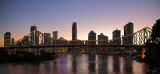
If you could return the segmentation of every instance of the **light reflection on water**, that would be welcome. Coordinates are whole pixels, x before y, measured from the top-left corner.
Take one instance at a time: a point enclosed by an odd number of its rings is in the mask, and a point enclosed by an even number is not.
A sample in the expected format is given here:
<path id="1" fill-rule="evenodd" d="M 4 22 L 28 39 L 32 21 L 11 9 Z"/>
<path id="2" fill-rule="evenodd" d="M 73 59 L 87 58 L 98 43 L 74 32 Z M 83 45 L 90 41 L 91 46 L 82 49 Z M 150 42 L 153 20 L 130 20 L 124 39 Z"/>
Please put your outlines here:
<path id="1" fill-rule="evenodd" d="M 146 65 L 142 63 L 139 63 L 134 60 L 133 61 L 131 57 L 127 57 L 111 56 L 93 55 L 88 55 L 82 54 L 76 55 L 70 54 L 66 54 L 68 55 L 62 55 L 54 60 L 44 62 L 36 63 L 12 63 L 0 64 L 0 74 L 146 74 Z"/>

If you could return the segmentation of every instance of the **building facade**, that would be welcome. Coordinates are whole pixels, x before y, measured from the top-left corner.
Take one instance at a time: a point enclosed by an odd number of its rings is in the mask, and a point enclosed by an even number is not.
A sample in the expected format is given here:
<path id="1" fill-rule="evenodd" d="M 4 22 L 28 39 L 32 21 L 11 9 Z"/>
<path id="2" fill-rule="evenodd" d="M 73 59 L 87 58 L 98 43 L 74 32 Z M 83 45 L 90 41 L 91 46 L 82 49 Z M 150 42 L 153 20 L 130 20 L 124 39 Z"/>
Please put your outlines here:
<path id="1" fill-rule="evenodd" d="M 91 44 L 95 45 L 96 43 L 96 33 L 94 31 L 90 31 L 88 34 L 88 40 L 87 44 L 90 44 L 93 45 Z"/>
<path id="2" fill-rule="evenodd" d="M 11 34 L 10 32 L 6 32 L 4 35 L 4 47 L 10 47 L 12 43 Z"/>
<path id="3" fill-rule="evenodd" d="M 37 27 L 35 26 L 31 26 L 30 32 L 31 36 L 31 45 L 38 45 L 39 43 L 39 35 L 37 29 Z"/>
<path id="4" fill-rule="evenodd" d="M 44 45 L 51 45 L 51 34 L 49 33 L 44 33 Z"/>
<path id="5" fill-rule="evenodd" d="M 123 44 L 126 45 L 133 45 L 133 34 L 134 32 L 133 27 L 133 23 L 130 22 L 124 26 L 124 31 Z"/>
<path id="6" fill-rule="evenodd" d="M 52 45 L 56 45 L 58 40 L 58 31 L 53 31 L 53 36 L 52 41 Z"/>
<path id="7" fill-rule="evenodd" d="M 107 44 L 108 42 L 108 36 L 106 36 L 102 33 L 101 32 L 99 36 L 98 34 L 98 43 L 99 45 L 103 44 Z"/>
<path id="8" fill-rule="evenodd" d="M 53 31 L 53 40 L 58 40 L 58 31 Z"/>
<path id="9" fill-rule="evenodd" d="M 77 40 L 77 23 L 75 22 L 73 22 L 72 27 L 72 40 Z"/>
<path id="10" fill-rule="evenodd" d="M 113 44 L 121 45 L 121 31 L 119 30 L 114 30 L 112 33 L 113 37 L 112 35 L 113 39 Z"/>

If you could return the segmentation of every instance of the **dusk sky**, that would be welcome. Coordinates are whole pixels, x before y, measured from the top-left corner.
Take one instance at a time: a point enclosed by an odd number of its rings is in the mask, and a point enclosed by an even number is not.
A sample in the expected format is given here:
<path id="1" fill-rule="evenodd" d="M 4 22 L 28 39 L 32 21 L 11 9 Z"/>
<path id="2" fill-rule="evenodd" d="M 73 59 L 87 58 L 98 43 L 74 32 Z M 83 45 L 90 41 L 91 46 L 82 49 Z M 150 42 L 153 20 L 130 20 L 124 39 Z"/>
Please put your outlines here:
<path id="1" fill-rule="evenodd" d="M 0 46 L 3 46 L 4 33 L 7 32 L 11 32 L 12 36 L 16 40 L 20 39 L 21 38 L 25 35 L 29 34 L 30 30 L 30 26 L 34 25 L 34 21 L 39 31 L 45 33 L 51 33 L 54 31 L 58 31 L 59 37 L 63 37 L 68 40 L 71 40 L 72 26 L 72 22 L 77 22 L 78 35 L 78 39 L 85 40 L 87 40 L 89 31 L 94 30 L 98 36 L 101 32 L 102 33 L 108 36 L 110 40 L 112 37 L 112 31 L 116 29 L 120 29 L 121 31 L 122 36 L 123 34 L 123 26 L 129 22 L 135 23 L 134 24 L 134 32 L 135 32 L 147 26 L 152 27 L 156 20 L 160 19 L 160 0 L 0 0 Z"/>

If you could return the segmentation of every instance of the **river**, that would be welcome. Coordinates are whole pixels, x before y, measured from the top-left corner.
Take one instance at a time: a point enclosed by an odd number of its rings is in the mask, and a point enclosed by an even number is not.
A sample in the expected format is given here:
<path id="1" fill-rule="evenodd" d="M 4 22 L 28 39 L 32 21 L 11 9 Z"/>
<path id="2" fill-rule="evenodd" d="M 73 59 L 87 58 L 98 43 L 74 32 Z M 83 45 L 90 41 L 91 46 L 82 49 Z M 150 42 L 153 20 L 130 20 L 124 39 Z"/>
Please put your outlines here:
<path id="1" fill-rule="evenodd" d="M 57 58 L 53 60 L 41 62 L 27 63 L 10 63 L 0 64 L 0 74 L 146 74 L 146 69 L 147 71 L 146 65 L 143 63 L 136 62 L 133 58 L 128 56 L 124 57 L 116 56 L 109 56 L 95 55 L 77 54 L 61 54 L 63 55 L 59 55 L 58 58 Z"/>

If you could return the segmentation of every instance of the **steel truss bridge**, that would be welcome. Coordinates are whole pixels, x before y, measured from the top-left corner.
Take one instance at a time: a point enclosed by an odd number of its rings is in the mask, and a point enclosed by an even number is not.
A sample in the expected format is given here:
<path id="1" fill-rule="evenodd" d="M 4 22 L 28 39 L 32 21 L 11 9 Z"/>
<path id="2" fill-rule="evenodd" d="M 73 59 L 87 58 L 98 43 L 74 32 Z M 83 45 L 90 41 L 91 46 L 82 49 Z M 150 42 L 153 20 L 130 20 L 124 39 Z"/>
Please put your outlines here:
<path id="1" fill-rule="evenodd" d="M 150 37 L 152 32 L 152 29 L 148 28 L 150 27 L 146 27 L 132 34 L 128 34 L 127 36 L 123 36 L 120 38 L 119 38 L 112 40 L 105 41 L 103 40 L 73 40 L 75 41 L 60 40 L 54 41 L 56 42 L 55 44 L 45 45 L 44 42 L 44 34 L 39 31 L 38 30 L 35 34 L 27 34 L 29 35 L 25 36 L 21 39 L 15 42 L 15 46 L 5 47 L 0 47 L 0 49 L 5 49 L 5 48 L 9 49 L 22 48 L 47 48 L 62 47 L 137 47 L 144 48 L 146 47 L 145 44 Z M 132 37 L 133 43 L 129 44 L 123 44 L 124 38 L 128 38 L 126 37 Z M 120 44 L 115 44 L 114 40 L 115 41 L 117 41 L 117 40 L 121 42 Z M 51 41 L 53 41 L 51 37 L 50 40 Z M 36 40 L 38 41 L 33 41 L 32 39 Z M 33 35 L 35 36 L 33 37 L 32 35 Z"/>

